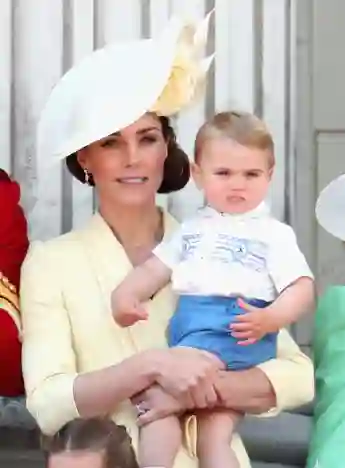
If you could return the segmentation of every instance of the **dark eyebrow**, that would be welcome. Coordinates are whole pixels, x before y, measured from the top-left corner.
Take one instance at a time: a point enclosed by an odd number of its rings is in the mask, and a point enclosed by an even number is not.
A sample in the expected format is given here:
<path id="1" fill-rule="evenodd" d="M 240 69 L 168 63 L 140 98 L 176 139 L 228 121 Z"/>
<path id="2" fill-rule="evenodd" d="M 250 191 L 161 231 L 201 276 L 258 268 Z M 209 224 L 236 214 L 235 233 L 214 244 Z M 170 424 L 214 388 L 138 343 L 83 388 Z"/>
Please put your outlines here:
<path id="1" fill-rule="evenodd" d="M 140 135 L 147 133 L 151 131 L 158 131 L 160 130 L 158 127 L 154 126 L 150 127 L 147 127 L 140 129 L 136 132 L 139 136 Z M 113 136 L 117 137 L 121 136 L 121 132 L 119 131 L 117 132 L 115 132 L 108 136 Z"/>
<path id="2" fill-rule="evenodd" d="M 159 131 L 160 129 L 158 127 L 154 126 L 150 127 L 148 127 L 141 129 L 137 131 L 137 134 L 141 135 L 142 134 L 147 133 L 151 131 Z"/>

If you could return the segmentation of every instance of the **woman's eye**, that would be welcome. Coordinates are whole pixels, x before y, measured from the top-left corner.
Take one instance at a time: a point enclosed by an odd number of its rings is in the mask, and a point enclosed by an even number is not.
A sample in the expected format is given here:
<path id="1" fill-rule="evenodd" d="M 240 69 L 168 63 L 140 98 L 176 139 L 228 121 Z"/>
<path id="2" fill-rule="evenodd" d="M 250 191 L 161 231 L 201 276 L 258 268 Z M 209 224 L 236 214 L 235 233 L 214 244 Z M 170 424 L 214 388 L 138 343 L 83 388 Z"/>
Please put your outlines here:
<path id="1" fill-rule="evenodd" d="M 157 137 L 153 136 L 146 135 L 148 136 L 145 136 L 140 140 L 144 143 L 149 143 L 147 144 L 153 143 L 157 141 Z"/>
<path id="2" fill-rule="evenodd" d="M 108 147 L 114 147 L 118 145 L 119 143 L 118 139 L 112 138 L 104 141 L 101 145 L 101 146 L 105 148 Z"/>

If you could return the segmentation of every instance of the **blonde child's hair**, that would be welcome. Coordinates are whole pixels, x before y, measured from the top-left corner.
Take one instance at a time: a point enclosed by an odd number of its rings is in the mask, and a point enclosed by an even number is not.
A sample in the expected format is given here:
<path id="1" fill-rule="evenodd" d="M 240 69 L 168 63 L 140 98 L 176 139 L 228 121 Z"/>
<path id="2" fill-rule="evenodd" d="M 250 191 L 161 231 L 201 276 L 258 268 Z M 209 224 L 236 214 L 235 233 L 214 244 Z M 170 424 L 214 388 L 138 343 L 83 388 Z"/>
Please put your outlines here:
<path id="1" fill-rule="evenodd" d="M 217 138 L 228 138 L 244 146 L 265 151 L 267 149 L 269 167 L 271 168 L 275 165 L 274 146 L 273 138 L 266 125 L 261 119 L 251 113 L 238 111 L 229 111 L 215 114 L 212 118 L 203 124 L 199 130 L 196 137 L 194 152 L 195 163 L 199 163 L 203 145 L 207 140 Z"/>

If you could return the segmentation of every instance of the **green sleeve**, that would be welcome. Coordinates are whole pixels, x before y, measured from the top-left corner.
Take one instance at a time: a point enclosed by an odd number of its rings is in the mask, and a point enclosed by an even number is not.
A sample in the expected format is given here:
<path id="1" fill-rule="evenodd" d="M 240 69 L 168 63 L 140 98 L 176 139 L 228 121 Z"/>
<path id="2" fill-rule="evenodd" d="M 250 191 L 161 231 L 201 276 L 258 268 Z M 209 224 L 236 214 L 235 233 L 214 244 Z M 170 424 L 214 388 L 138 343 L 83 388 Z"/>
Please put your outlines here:
<path id="1" fill-rule="evenodd" d="M 313 348 L 316 384 L 316 398 L 313 433 L 311 441 L 307 468 L 344 468 L 345 458 L 345 286 L 335 286 L 329 288 L 319 301 L 315 319 Z"/>

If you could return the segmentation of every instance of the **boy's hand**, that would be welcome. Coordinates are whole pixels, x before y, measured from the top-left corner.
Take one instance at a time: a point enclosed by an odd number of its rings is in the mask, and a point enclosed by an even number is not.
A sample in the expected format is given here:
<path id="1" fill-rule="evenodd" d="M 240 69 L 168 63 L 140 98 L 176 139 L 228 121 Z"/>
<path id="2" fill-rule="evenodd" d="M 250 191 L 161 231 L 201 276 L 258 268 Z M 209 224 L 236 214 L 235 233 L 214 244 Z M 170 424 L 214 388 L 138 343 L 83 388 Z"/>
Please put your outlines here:
<path id="1" fill-rule="evenodd" d="M 232 336 L 240 340 L 237 344 L 244 345 L 252 344 L 259 340 L 268 333 L 276 332 L 280 329 L 277 323 L 277 311 L 270 306 L 263 308 L 258 308 L 248 304 L 239 298 L 238 304 L 244 311 L 244 313 L 235 317 L 236 322 L 231 324 L 230 327 Z"/>
<path id="2" fill-rule="evenodd" d="M 133 325 L 141 320 L 147 320 L 148 314 L 146 310 L 142 305 L 142 304 L 134 300 L 125 299 L 120 300 L 113 300 L 113 314 L 115 321 L 119 326 L 124 327 L 128 327 Z"/>

